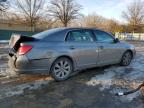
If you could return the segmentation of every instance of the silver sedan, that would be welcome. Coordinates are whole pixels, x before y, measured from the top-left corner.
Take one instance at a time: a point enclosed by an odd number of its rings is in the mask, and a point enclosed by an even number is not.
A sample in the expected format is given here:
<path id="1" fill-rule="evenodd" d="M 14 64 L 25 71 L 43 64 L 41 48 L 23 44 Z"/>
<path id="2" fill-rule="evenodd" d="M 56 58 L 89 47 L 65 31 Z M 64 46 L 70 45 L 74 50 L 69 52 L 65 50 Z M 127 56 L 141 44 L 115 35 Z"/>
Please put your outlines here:
<path id="1" fill-rule="evenodd" d="M 32 36 L 33 37 L 22 36 L 18 34 L 13 34 L 11 37 L 9 45 L 10 45 L 10 49 L 9 53 L 10 57 L 10 66 L 15 72 L 23 74 L 50 74 L 55 80 L 60 81 L 67 79 L 73 72 L 82 70 L 84 69 L 96 67 L 108 65 L 117 64 L 119 63 L 120 65 L 125 66 L 130 65 L 131 61 L 135 54 L 135 48 L 134 46 L 122 41 L 119 41 L 119 39 L 114 38 L 114 36 L 109 33 L 106 32 L 98 29 L 84 28 L 57 28 L 49 30 L 37 34 Z"/>

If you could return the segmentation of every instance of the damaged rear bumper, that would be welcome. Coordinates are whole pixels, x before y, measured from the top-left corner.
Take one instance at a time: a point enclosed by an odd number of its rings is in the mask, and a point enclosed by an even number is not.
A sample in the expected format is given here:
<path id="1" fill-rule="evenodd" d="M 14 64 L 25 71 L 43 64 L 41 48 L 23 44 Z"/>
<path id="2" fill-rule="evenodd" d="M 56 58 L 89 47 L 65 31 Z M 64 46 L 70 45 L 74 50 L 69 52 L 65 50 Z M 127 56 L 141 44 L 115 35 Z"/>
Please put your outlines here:
<path id="1" fill-rule="evenodd" d="M 52 59 L 44 59 L 34 60 L 30 60 L 26 57 L 28 56 L 23 55 L 16 57 L 16 55 L 11 56 L 13 57 L 9 57 L 9 65 L 12 70 L 19 74 L 49 74 L 50 68 L 53 61 Z"/>

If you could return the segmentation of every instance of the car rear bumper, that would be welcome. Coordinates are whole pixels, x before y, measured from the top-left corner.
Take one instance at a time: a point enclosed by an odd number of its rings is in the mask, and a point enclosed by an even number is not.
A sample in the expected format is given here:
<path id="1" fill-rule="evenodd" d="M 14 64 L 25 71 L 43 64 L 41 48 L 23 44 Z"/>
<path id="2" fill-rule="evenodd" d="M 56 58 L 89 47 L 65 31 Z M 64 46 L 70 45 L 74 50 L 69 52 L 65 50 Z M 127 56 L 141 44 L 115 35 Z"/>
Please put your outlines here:
<path id="1" fill-rule="evenodd" d="M 30 60 L 24 55 L 20 56 L 17 57 L 15 56 L 10 57 L 9 60 L 9 65 L 11 68 L 12 69 L 16 72 L 20 74 L 49 74 L 50 68 L 52 64 L 54 59 L 40 59 Z"/>

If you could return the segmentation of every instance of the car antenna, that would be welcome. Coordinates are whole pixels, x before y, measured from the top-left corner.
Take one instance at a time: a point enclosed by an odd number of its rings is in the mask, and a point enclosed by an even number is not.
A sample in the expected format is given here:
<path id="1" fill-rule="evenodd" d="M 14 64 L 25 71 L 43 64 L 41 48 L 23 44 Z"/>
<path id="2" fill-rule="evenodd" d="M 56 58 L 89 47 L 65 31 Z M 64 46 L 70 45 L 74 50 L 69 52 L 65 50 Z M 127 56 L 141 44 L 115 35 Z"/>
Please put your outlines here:
<path id="1" fill-rule="evenodd" d="M 141 84 L 135 89 L 125 92 L 120 92 L 115 94 L 116 96 L 120 96 L 127 95 L 134 93 L 141 89 L 143 86 L 144 88 L 144 82 Z"/>

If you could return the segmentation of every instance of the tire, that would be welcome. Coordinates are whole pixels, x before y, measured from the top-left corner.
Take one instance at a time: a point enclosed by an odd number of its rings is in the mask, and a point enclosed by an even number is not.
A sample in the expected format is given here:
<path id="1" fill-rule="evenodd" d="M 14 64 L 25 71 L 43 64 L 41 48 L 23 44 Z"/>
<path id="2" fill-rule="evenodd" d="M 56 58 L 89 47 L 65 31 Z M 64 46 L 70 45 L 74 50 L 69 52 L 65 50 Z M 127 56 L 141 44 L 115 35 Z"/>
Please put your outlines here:
<path id="1" fill-rule="evenodd" d="M 58 58 L 53 64 L 51 68 L 51 72 L 50 73 L 53 78 L 57 81 L 61 81 L 65 80 L 69 78 L 71 73 L 73 72 L 73 66 L 71 60 L 65 57 L 60 57 L 62 58 Z"/>
<path id="2" fill-rule="evenodd" d="M 128 66 L 131 62 L 133 57 L 131 52 L 130 51 L 126 51 L 123 55 L 121 59 L 120 65 L 123 66 Z"/>

